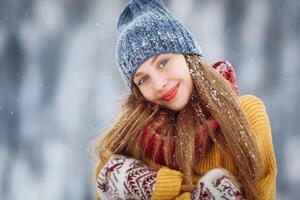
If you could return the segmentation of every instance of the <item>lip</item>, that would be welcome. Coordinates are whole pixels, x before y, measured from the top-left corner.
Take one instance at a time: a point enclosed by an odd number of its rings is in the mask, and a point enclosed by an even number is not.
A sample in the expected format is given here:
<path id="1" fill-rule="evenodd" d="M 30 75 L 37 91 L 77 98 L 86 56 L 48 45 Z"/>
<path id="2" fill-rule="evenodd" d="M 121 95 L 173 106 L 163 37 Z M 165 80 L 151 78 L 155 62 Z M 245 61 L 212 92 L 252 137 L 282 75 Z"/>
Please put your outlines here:
<path id="1" fill-rule="evenodd" d="M 169 101 L 175 97 L 178 91 L 179 84 L 178 84 L 175 86 L 166 93 L 162 98 L 162 100 L 167 101 Z"/>

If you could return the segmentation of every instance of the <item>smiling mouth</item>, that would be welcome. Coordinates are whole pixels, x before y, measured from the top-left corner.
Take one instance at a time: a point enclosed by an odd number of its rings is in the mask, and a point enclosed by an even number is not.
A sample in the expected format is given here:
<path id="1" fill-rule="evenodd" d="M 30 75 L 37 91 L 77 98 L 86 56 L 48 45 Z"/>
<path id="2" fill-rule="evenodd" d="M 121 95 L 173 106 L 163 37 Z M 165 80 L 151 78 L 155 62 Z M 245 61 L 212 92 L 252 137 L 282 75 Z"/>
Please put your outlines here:
<path id="1" fill-rule="evenodd" d="M 167 101 L 169 101 L 173 99 L 177 94 L 179 86 L 179 84 L 174 87 L 163 96 L 162 100 Z"/>

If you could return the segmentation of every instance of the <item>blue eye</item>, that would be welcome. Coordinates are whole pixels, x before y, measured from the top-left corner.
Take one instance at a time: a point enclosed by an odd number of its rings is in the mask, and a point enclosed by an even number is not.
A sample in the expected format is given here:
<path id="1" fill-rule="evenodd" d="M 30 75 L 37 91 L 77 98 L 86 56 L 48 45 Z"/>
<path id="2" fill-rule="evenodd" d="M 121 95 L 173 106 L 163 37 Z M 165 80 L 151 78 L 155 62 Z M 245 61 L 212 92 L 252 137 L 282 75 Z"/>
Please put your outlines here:
<path id="1" fill-rule="evenodd" d="M 148 76 L 145 76 L 141 78 L 138 82 L 138 86 L 142 85 L 148 78 Z M 167 59 L 163 59 L 160 63 L 160 67 L 159 65 L 160 68 L 166 66 L 169 60 Z"/>
<path id="2" fill-rule="evenodd" d="M 143 78 L 139 80 L 138 85 L 141 85 L 142 84 L 148 79 L 147 76 L 144 76 Z"/>
<path id="3" fill-rule="evenodd" d="M 164 66 L 168 63 L 168 59 L 163 59 L 160 63 L 160 67 L 163 66 Z"/>

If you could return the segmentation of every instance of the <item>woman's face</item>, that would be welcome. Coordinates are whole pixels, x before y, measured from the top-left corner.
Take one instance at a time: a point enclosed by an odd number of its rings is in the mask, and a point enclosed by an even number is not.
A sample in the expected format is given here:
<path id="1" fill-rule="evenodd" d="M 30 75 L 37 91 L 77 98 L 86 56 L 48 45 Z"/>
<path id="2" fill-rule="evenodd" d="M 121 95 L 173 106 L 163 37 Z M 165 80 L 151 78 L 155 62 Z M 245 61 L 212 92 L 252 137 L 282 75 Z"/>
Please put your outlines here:
<path id="1" fill-rule="evenodd" d="M 174 111 L 178 111 L 184 108 L 188 102 L 192 93 L 193 89 L 193 83 L 191 75 L 190 75 L 188 66 L 184 57 L 182 54 L 162 54 L 160 55 L 151 57 L 147 60 L 141 65 L 139 67 L 134 76 L 133 80 L 145 98 L 147 100 L 153 103 L 158 104 Z"/>

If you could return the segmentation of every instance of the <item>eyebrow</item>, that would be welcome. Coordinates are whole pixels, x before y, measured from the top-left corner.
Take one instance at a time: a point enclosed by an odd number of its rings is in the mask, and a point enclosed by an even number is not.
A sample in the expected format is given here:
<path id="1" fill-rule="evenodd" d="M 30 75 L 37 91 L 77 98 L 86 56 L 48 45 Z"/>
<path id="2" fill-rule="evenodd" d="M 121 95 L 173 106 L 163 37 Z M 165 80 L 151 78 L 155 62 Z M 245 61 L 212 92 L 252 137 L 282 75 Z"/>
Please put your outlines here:
<path id="1" fill-rule="evenodd" d="M 151 61 L 150 60 L 150 65 L 154 65 L 152 64 L 155 63 L 158 58 L 159 56 L 160 58 L 160 55 L 156 55 L 158 56 L 153 57 Z M 139 72 L 135 74 L 134 77 L 137 77 L 143 73 L 144 72 Z"/>

